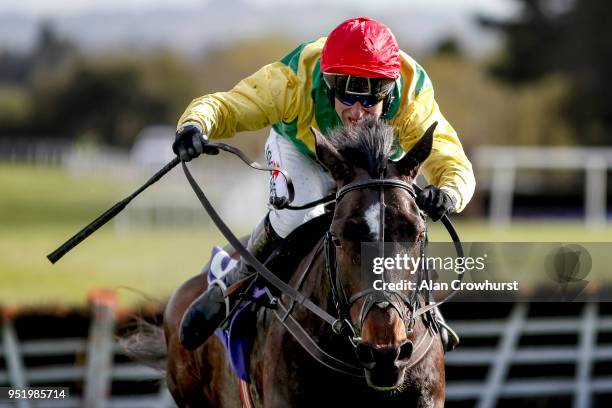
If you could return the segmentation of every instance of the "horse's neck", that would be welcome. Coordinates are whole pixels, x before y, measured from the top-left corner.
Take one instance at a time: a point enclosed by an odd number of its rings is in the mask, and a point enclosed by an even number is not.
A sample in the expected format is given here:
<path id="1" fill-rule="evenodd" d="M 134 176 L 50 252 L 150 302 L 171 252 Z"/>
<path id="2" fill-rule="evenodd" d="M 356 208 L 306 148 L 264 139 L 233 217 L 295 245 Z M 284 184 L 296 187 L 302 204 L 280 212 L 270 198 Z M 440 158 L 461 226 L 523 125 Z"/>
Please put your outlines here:
<path id="1" fill-rule="evenodd" d="M 329 281 L 325 267 L 325 259 L 323 239 L 321 239 L 298 266 L 290 281 L 291 285 L 316 304 L 326 310 L 328 306 L 327 301 L 330 290 L 329 285 Z"/>

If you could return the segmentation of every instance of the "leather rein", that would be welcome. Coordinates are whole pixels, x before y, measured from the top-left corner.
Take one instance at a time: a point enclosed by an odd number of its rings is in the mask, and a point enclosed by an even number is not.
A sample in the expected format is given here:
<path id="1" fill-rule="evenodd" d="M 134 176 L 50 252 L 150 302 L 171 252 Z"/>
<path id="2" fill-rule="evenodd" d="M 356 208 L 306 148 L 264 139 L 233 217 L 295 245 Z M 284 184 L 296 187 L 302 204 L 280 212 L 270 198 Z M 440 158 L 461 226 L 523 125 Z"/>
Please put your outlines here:
<path id="1" fill-rule="evenodd" d="M 337 284 L 337 266 L 335 260 L 335 251 L 337 242 L 331 232 L 327 232 L 323 241 L 323 246 L 319 245 L 313 255 L 312 261 L 321 249 L 325 250 L 326 269 L 330 283 L 333 301 L 336 307 L 337 317 L 333 316 L 299 292 L 297 288 L 292 287 L 278 277 L 248 251 L 221 218 L 191 174 L 186 164 L 182 162 L 182 168 L 190 185 L 203 207 L 222 234 L 246 262 L 273 287 L 291 300 L 291 306 L 287 308 L 265 288 L 269 303 L 265 306 L 272 309 L 280 322 L 293 336 L 300 345 L 318 362 L 338 372 L 355 377 L 364 377 L 364 369 L 335 357 L 324 351 L 304 328 L 296 321 L 291 312 L 295 304 L 301 305 L 330 325 L 333 332 L 347 337 L 355 349 L 362 341 L 358 334 L 360 330 L 354 326 L 349 317 L 348 310 L 352 304 L 362 297 L 366 297 L 361 313 L 360 325 L 371 306 L 382 300 L 370 289 L 355 294 L 348 301 L 340 296 Z M 288 197 L 277 200 L 271 200 L 270 204 L 276 208 L 303 209 L 334 200 L 338 202 L 344 195 L 353 190 L 380 188 L 380 199 L 384 201 L 384 190 L 390 188 L 400 188 L 406 190 L 414 199 L 420 190 L 418 186 L 398 180 L 382 178 L 350 183 L 339 189 L 335 195 L 331 195 L 301 206 L 293 207 L 289 205 L 294 198 L 294 189 L 290 177 L 283 169 L 263 166 L 247 158 L 238 148 L 222 143 L 208 143 L 209 147 L 226 151 L 236 155 L 250 167 L 259 170 L 280 172 L 287 181 Z M 419 301 L 417 294 L 406 300 L 400 292 L 382 291 L 384 299 L 397 308 L 407 324 L 407 330 L 411 330 L 417 317 L 429 312 L 435 307 L 449 300 L 457 291 L 455 290 L 440 302 L 430 303 L 428 298 L 423 298 L 424 306 L 416 308 Z M 424 357 L 433 343 L 432 325 L 436 326 L 433 318 L 425 333 L 414 346 L 413 355 L 407 363 L 408 368 L 415 365 Z M 445 216 L 441 219 L 453 240 L 458 257 L 463 257 L 463 249 L 458 236 L 449 218 Z M 411 312 L 408 319 L 399 303 L 403 303 Z M 384 202 L 381 200 L 381 224 L 384 219 Z M 424 249 L 424 241 L 421 245 L 422 256 Z M 309 264 L 305 274 L 311 269 Z"/>

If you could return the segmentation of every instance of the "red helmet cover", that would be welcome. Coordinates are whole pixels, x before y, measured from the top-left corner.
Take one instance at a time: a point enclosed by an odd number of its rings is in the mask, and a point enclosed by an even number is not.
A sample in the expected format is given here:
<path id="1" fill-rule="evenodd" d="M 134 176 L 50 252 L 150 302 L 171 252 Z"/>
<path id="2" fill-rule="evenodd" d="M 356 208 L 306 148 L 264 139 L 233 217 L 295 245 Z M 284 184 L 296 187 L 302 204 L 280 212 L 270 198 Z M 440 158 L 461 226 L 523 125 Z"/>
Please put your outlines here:
<path id="1" fill-rule="evenodd" d="M 368 17 L 358 17 L 344 21 L 331 32 L 324 45 L 321 57 L 321 72 L 351 75 L 374 78 L 384 78 L 397 79 L 400 75 L 400 58 L 399 47 L 393 34 L 387 26 Z"/>

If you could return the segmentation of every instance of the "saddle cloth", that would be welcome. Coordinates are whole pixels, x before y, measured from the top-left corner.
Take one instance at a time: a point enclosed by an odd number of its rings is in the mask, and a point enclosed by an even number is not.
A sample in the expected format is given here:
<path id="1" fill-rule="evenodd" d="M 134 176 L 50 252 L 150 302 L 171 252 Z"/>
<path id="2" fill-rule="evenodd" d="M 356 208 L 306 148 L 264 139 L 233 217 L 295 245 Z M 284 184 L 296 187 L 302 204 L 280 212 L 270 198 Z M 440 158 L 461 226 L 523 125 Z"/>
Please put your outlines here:
<path id="1" fill-rule="evenodd" d="M 242 380 L 250 383 L 249 368 L 249 356 L 256 330 L 256 315 L 253 300 L 249 299 L 242 302 L 239 308 L 231 315 L 225 328 L 219 328 L 215 331 L 215 335 L 219 338 L 224 345 L 234 373 Z M 207 272 L 207 277 L 208 283 L 216 279 L 220 279 L 234 267 L 238 261 L 234 259 L 224 250 L 218 246 L 214 246 L 212 250 L 209 270 Z M 266 291 L 257 287 L 252 295 L 252 299 L 257 299 L 264 295 Z"/>

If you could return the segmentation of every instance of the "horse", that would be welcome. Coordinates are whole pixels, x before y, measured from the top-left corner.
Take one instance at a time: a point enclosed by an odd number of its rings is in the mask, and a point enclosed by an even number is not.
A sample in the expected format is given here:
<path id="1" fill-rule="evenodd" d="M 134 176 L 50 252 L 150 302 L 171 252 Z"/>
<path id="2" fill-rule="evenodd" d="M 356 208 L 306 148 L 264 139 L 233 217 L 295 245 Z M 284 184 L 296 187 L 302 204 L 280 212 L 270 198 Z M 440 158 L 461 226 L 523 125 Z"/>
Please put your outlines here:
<path id="1" fill-rule="evenodd" d="M 332 130 L 328 139 L 313 128 L 317 159 L 327 168 L 336 182 L 338 191 L 329 229 L 288 274 L 287 283 L 320 309 L 338 318 L 333 326 L 315 315 L 312 310 L 284 293 L 275 293 L 284 313 L 285 322 L 278 311 L 263 307 L 257 314 L 257 330 L 254 336 L 249 360 L 250 390 L 254 405 L 266 408 L 327 406 L 340 399 L 345 406 L 364 407 L 442 407 L 445 397 L 444 351 L 434 320 L 428 313 L 419 314 L 416 309 L 427 302 L 419 293 L 371 289 L 371 275 L 361 272 L 361 242 L 411 243 L 411 254 L 417 256 L 424 243 L 426 222 L 414 199 L 415 194 L 411 187 L 421 165 L 432 151 L 433 125 L 399 161 L 391 161 L 390 157 L 395 147 L 393 129 L 382 120 L 367 119 L 349 127 Z M 163 328 L 167 352 L 166 379 L 170 392 L 179 407 L 240 407 L 239 383 L 229 364 L 224 347 L 217 337 L 213 336 L 197 349 L 190 351 L 182 347 L 179 340 L 179 325 L 184 312 L 206 287 L 206 279 L 199 275 L 191 278 L 174 292 L 165 308 Z M 319 350 L 346 370 L 330 368 L 313 357 L 312 348 Z M 288 320 L 294 322 L 312 342 L 311 350 L 287 325 Z M 411 271 L 396 269 L 389 271 L 393 279 L 407 277 Z"/>

